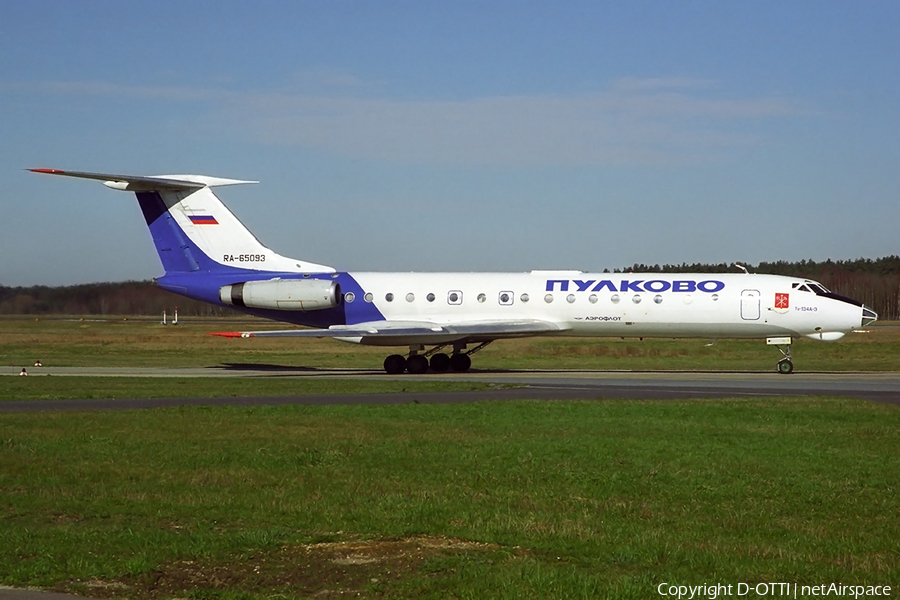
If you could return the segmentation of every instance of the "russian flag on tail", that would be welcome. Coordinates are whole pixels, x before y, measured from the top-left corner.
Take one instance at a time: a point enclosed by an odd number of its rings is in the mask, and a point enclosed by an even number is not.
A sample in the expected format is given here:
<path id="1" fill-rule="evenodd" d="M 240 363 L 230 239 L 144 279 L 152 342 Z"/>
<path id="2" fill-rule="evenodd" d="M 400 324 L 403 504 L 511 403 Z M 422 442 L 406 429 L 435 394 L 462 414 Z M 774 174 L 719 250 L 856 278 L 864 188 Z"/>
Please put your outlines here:
<path id="1" fill-rule="evenodd" d="M 217 225 L 218 223 L 214 216 L 210 215 L 190 215 L 189 217 L 193 225 Z"/>

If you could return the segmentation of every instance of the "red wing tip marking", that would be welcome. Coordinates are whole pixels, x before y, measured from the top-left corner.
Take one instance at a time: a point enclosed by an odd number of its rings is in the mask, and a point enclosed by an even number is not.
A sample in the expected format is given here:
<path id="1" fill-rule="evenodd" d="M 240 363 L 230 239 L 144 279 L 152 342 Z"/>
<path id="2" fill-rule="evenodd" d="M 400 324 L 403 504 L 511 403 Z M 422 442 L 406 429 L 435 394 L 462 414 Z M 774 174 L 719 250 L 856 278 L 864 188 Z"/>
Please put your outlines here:
<path id="1" fill-rule="evenodd" d="M 248 333 L 236 332 L 211 332 L 210 336 L 211 335 L 229 338 L 254 337 L 253 334 Z"/>
<path id="2" fill-rule="evenodd" d="M 28 169 L 29 171 L 37 173 L 54 174 L 64 174 L 66 171 L 55 169 L 48 169 L 34 168 L 32 169 Z"/>

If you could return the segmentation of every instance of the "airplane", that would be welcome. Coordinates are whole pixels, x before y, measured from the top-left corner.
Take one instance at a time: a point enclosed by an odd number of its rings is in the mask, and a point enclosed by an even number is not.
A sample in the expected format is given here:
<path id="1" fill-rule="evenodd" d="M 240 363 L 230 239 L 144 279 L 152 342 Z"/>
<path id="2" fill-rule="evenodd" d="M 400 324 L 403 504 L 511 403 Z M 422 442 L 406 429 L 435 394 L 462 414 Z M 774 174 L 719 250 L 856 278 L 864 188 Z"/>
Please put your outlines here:
<path id="1" fill-rule="evenodd" d="M 216 333 L 221 336 L 246 338 L 280 336 L 326 338 L 366 345 L 408 348 L 408 352 L 390 354 L 382 365 L 388 374 L 469 371 L 473 355 L 495 340 L 533 336 L 708 338 L 760 338 L 782 351 L 776 369 L 784 375 L 794 371 L 790 348 L 795 336 L 831 341 L 877 320 L 877 313 L 860 302 L 831 292 L 819 283 L 808 279 L 764 274 L 656 273 L 588 273 L 576 270 L 538 270 L 522 273 L 431 273 L 341 272 L 327 266 L 283 256 L 265 246 L 234 216 L 211 190 L 215 187 L 258 182 L 194 175 L 139 176 L 29 168 L 35 173 L 99 180 L 111 189 L 134 192 L 165 272 L 155 284 L 171 292 L 257 316 L 308 327 L 283 330 Z"/>

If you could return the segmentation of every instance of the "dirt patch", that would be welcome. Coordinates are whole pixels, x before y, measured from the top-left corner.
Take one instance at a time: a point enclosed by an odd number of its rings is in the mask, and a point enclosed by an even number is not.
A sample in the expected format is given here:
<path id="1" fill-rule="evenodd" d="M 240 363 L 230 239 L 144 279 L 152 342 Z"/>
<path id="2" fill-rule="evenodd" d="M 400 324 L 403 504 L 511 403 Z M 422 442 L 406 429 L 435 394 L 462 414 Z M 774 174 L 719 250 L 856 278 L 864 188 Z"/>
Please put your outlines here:
<path id="1" fill-rule="evenodd" d="M 423 576 L 438 577 L 442 571 L 432 563 L 424 570 L 430 559 L 468 554 L 488 555 L 501 548 L 496 545 L 439 537 L 418 536 L 396 540 L 361 540 L 286 546 L 273 551 L 253 553 L 230 562 L 206 560 L 178 561 L 162 565 L 152 573 L 122 579 L 131 598 L 186 597 L 201 600 L 213 600 L 224 592 L 276 593 L 313 596 L 317 598 L 342 598 L 358 596 L 390 594 L 390 589 L 407 578 Z"/>

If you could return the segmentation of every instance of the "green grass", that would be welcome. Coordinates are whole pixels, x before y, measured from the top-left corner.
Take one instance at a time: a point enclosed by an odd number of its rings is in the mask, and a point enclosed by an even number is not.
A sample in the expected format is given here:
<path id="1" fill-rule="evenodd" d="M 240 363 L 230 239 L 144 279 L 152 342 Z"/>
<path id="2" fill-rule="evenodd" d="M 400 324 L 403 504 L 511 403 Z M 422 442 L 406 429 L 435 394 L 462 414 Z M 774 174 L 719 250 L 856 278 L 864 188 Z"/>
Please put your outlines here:
<path id="1" fill-rule="evenodd" d="M 319 368 L 357 368 L 380 369 L 385 356 L 399 349 L 362 346 L 334 341 L 285 338 L 228 339 L 211 336 L 209 332 L 274 328 L 279 326 L 263 320 L 188 320 L 178 327 L 164 327 L 153 321 L 112 319 L 104 321 L 6 318 L 0 320 L 0 364 L 16 367 L 28 367 L 38 358 L 47 366 L 139 366 L 202 367 L 232 363 L 265 364 Z M 709 347 L 709 339 L 639 339 L 531 338 L 496 342 L 473 358 L 475 369 L 613 369 L 662 370 L 671 369 L 771 371 L 781 354 L 762 340 L 722 340 Z M 900 327 L 877 325 L 869 328 L 869 333 L 853 333 L 836 342 L 819 342 L 803 338 L 795 341 L 793 350 L 797 371 L 900 370 L 897 348 L 900 343 Z"/>
<path id="2" fill-rule="evenodd" d="M 342 367 L 358 367 L 379 368 L 386 353 L 380 350 L 327 340 L 300 341 L 284 338 L 254 340 L 230 339 L 212 336 L 210 332 L 272 328 L 272 322 L 261 320 L 233 320 L 223 321 L 197 319 L 176 327 L 163 327 L 154 321 L 113 319 L 101 321 L 84 320 L 7 318 L 0 321 L 0 364 L 29 367 L 38 358 L 47 366 L 202 367 L 226 364 L 273 364 L 285 366 Z"/>
<path id="3" fill-rule="evenodd" d="M 222 599 L 364 596 L 400 598 L 650 598 L 662 582 L 685 584 L 785 581 L 900 584 L 900 413 L 895 407 L 847 400 L 783 398 L 684 402 L 515 402 L 448 405 L 232 407 L 77 413 L 7 414 L 0 421 L 0 584 L 32 585 L 104 597 Z"/>
<path id="4" fill-rule="evenodd" d="M 74 377 L 31 376 L 27 377 L 0 377 L 0 401 L 147 398 L 197 398 L 312 395 L 317 394 L 352 394 L 402 393 L 491 389 L 498 386 L 473 382 L 407 381 L 377 381 L 361 379 L 276 378 L 256 377 L 252 378 L 120 377 Z"/>

